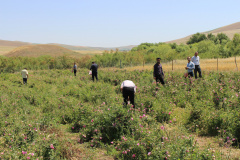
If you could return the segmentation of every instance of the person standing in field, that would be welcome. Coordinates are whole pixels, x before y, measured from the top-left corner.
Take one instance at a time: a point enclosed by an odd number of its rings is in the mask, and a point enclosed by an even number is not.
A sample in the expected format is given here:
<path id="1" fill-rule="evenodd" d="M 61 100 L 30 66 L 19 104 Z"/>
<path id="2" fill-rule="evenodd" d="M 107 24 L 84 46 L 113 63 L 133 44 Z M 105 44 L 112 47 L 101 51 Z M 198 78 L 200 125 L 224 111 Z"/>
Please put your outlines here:
<path id="1" fill-rule="evenodd" d="M 123 95 L 124 101 L 124 102 L 127 106 L 128 102 L 128 98 L 130 101 L 130 102 L 133 106 L 135 105 L 134 100 L 134 93 L 136 93 L 136 88 L 135 84 L 131 81 L 130 80 L 126 80 L 122 82 L 121 87 L 121 91 Z"/>
<path id="2" fill-rule="evenodd" d="M 163 86 L 165 84 L 164 79 L 164 75 L 161 63 L 160 64 L 161 58 L 156 58 L 157 63 L 154 65 L 154 69 L 153 76 L 156 81 L 156 84 L 159 80 Z"/>
<path id="3" fill-rule="evenodd" d="M 90 70 L 92 70 L 92 79 L 94 82 L 94 76 L 98 82 L 98 74 L 97 69 L 98 71 L 98 66 L 99 65 L 95 64 L 95 62 L 92 62 L 92 64 Z"/>
<path id="4" fill-rule="evenodd" d="M 199 74 L 200 79 L 202 77 L 200 65 L 200 57 L 198 56 L 198 52 L 195 52 L 195 54 L 192 58 L 191 61 L 192 59 L 192 61 L 195 65 L 194 73 L 195 77 L 196 80 L 197 78 L 197 71 Z"/>
<path id="5" fill-rule="evenodd" d="M 27 84 L 28 74 L 27 68 L 24 68 L 21 72 L 21 73 L 23 80 L 23 84 Z"/>
<path id="6" fill-rule="evenodd" d="M 187 69 L 188 77 L 193 77 L 193 71 L 195 68 L 195 66 L 193 62 L 191 62 L 191 57 L 187 57 L 188 62 L 186 68 L 185 66 L 186 71 Z"/>
<path id="7" fill-rule="evenodd" d="M 76 76 L 77 68 L 77 66 L 75 62 L 74 63 L 73 67 L 72 72 L 74 72 L 75 77 Z"/>

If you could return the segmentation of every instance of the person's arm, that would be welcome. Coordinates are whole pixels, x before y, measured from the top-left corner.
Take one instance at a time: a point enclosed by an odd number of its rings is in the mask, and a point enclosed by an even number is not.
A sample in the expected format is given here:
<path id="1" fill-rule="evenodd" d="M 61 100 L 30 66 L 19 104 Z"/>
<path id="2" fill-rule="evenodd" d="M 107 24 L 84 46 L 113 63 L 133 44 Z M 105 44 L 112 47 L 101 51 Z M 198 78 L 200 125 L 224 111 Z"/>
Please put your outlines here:
<path id="1" fill-rule="evenodd" d="M 161 65 L 162 74 L 164 77 L 164 73 L 162 67 Z"/>
<path id="2" fill-rule="evenodd" d="M 28 73 L 29 72 L 26 72 L 27 78 L 29 78 Z"/>
<path id="3" fill-rule="evenodd" d="M 155 64 L 153 67 L 153 78 L 156 79 L 155 70 Z"/>
<path id="4" fill-rule="evenodd" d="M 92 70 L 92 66 L 91 64 L 90 70 Z"/>

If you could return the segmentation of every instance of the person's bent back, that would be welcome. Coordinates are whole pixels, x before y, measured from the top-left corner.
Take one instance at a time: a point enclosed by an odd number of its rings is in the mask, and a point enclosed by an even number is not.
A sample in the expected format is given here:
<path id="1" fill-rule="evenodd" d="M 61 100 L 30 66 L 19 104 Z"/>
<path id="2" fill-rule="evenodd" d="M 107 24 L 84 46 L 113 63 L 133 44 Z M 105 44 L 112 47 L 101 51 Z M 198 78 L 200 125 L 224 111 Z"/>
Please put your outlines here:
<path id="1" fill-rule="evenodd" d="M 135 84 L 131 81 L 130 80 L 126 80 L 122 82 L 121 86 L 121 90 L 123 95 L 124 101 L 124 102 L 127 106 L 128 100 L 129 97 L 130 103 L 134 106 L 135 106 L 134 99 L 134 93 L 136 92 L 136 88 Z"/>
<path id="2" fill-rule="evenodd" d="M 24 68 L 21 72 L 21 73 L 23 80 L 23 84 L 27 84 L 28 73 L 27 68 Z"/>

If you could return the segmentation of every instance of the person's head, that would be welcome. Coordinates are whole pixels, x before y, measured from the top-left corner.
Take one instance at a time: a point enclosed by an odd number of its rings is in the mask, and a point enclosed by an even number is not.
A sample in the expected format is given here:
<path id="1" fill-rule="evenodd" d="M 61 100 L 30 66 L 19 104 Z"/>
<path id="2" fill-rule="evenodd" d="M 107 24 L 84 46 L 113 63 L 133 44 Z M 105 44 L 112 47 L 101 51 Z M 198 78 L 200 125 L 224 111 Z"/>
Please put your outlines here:
<path id="1" fill-rule="evenodd" d="M 76 64 L 74 61 L 74 66 Z"/>
<path id="2" fill-rule="evenodd" d="M 160 64 L 161 58 L 156 58 L 157 63 Z"/>
<path id="3" fill-rule="evenodd" d="M 195 56 L 199 55 L 198 54 L 198 52 L 195 52 Z"/>
<path id="4" fill-rule="evenodd" d="M 92 62 L 93 65 L 95 62 Z"/>
<path id="5" fill-rule="evenodd" d="M 26 70 L 27 70 L 27 68 L 23 68 Z"/>
<path id="6" fill-rule="evenodd" d="M 190 56 L 188 57 L 187 58 L 188 62 L 190 62 L 191 58 Z"/>

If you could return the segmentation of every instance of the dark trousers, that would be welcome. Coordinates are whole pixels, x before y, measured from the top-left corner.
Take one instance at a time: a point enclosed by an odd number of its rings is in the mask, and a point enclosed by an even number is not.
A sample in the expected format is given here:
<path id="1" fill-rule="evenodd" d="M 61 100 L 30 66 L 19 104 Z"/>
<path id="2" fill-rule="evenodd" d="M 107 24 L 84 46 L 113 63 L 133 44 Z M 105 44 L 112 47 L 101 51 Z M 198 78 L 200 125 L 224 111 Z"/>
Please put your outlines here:
<path id="1" fill-rule="evenodd" d="M 76 76 L 77 69 L 76 71 L 74 68 L 74 75 Z"/>
<path id="2" fill-rule="evenodd" d="M 193 72 L 188 72 L 188 77 L 193 77 Z"/>
<path id="3" fill-rule="evenodd" d="M 196 80 L 197 78 L 197 71 L 199 74 L 200 79 L 202 77 L 201 70 L 200 66 L 199 65 L 195 65 L 194 73 Z"/>
<path id="4" fill-rule="evenodd" d="M 92 72 L 92 79 L 94 82 L 94 78 L 95 76 L 96 80 L 98 80 L 98 76 L 97 73 Z"/>
<path id="5" fill-rule="evenodd" d="M 157 82 L 161 81 L 159 82 L 164 85 L 165 83 L 162 75 L 157 75 L 156 78 L 156 82 Z"/>
<path id="6" fill-rule="evenodd" d="M 27 84 L 27 78 L 23 78 L 23 84 Z"/>
<path id="7" fill-rule="evenodd" d="M 124 102 L 127 106 L 128 100 L 128 96 L 130 100 L 130 102 L 133 106 L 134 104 L 135 106 L 134 101 L 134 87 L 123 87 L 123 93 L 122 91 L 123 94 Z"/>

